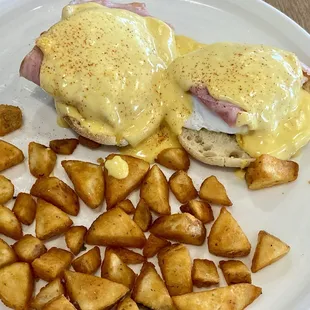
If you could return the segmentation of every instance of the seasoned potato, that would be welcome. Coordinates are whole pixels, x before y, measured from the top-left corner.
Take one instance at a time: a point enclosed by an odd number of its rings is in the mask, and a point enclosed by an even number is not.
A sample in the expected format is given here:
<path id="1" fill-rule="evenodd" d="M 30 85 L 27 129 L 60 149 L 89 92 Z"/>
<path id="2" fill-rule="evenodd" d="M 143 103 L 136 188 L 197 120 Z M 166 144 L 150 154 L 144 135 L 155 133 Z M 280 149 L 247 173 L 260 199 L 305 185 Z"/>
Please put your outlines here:
<path id="1" fill-rule="evenodd" d="M 158 237 L 152 234 L 150 234 L 143 249 L 143 254 L 146 258 L 150 258 L 156 255 L 159 251 L 161 249 L 167 246 L 171 245 L 172 244 L 168 241 Z"/>
<path id="2" fill-rule="evenodd" d="M 65 250 L 53 247 L 44 254 L 32 262 L 32 266 L 34 273 L 37 277 L 49 282 L 59 277 L 63 276 L 64 271 L 70 267 L 73 256 L 71 253 Z"/>
<path id="3" fill-rule="evenodd" d="M 0 233 L 1 233 L 13 239 L 17 240 L 21 238 L 23 236 L 22 227 L 20 223 L 13 212 L 11 210 L 4 206 L 0 205 Z"/>
<path id="4" fill-rule="evenodd" d="M 246 172 L 245 177 L 249 189 L 255 190 L 273 186 L 290 182 L 294 181 L 298 178 L 299 166 L 296 162 L 277 159 L 278 158 L 265 154 L 263 154 L 252 163 L 251 163 Z"/>
<path id="5" fill-rule="evenodd" d="M 138 306 L 131 298 L 127 297 L 121 301 L 118 305 L 116 310 L 139 310 Z"/>
<path id="6" fill-rule="evenodd" d="M 180 209 L 182 213 L 189 213 L 196 217 L 198 219 L 204 224 L 211 223 L 214 219 L 214 217 L 213 212 L 211 207 L 207 202 L 203 201 L 196 200 L 192 200 L 188 202 L 188 203 L 181 206 Z"/>
<path id="7" fill-rule="evenodd" d="M 247 256 L 250 252 L 251 246 L 248 239 L 237 222 L 224 206 L 221 210 L 220 214 L 216 220 L 212 225 L 210 233 L 208 237 L 208 245 L 210 253 L 219 256 L 227 257 L 231 258 Z"/>
<path id="8" fill-rule="evenodd" d="M 66 232 L 73 223 L 69 216 L 64 212 L 59 209 L 53 205 L 39 198 L 37 201 L 36 224 L 35 230 L 36 234 L 36 237 L 42 240 L 46 240 L 54 236 L 56 236 Z"/>
<path id="9" fill-rule="evenodd" d="M 137 279 L 133 288 L 132 297 L 134 301 L 153 310 L 175 310 L 172 300 L 166 287 L 163 281 L 157 272 L 154 265 L 148 262 L 145 262 Z"/>
<path id="10" fill-rule="evenodd" d="M 87 232 L 87 228 L 83 226 L 74 226 L 70 228 L 69 229 L 69 230 L 65 232 L 65 241 L 67 246 L 74 255 L 78 255 L 82 248 L 84 243 L 84 239 Z"/>
<path id="11" fill-rule="evenodd" d="M 91 149 L 96 149 L 100 147 L 102 145 L 94 141 L 88 139 L 80 135 L 78 138 L 80 144 Z"/>
<path id="12" fill-rule="evenodd" d="M 159 251 L 158 256 L 158 263 L 160 268 L 168 290 L 171 296 L 179 295 L 188 293 L 193 291 L 193 287 L 191 273 L 192 268 L 190 255 L 188 249 L 184 245 L 180 244 L 175 244 L 164 248 Z"/>
<path id="13" fill-rule="evenodd" d="M 4 240 L 0 238 L 0 269 L 17 261 L 17 258 L 13 250 Z"/>
<path id="14" fill-rule="evenodd" d="M 216 266 L 213 261 L 212 261 L 205 259 L 194 259 L 192 271 L 192 278 L 193 284 L 197 287 L 201 288 L 202 287 L 206 287 L 219 284 L 220 279 L 219 276 Z"/>
<path id="15" fill-rule="evenodd" d="M 30 194 L 24 193 L 19 193 L 17 196 L 12 210 L 14 214 L 15 214 L 19 221 L 26 225 L 31 225 L 34 220 L 36 213 L 36 207 L 37 209 L 36 203 Z"/>
<path id="16" fill-rule="evenodd" d="M 0 175 L 0 204 L 4 204 L 6 203 L 13 198 L 14 192 L 14 186 L 11 181 L 4 176 L 2 175 Z"/>
<path id="17" fill-rule="evenodd" d="M 66 155 L 71 155 L 79 144 L 79 140 L 77 139 L 61 139 L 57 140 L 54 140 L 50 141 L 49 147 L 57 154 Z"/>
<path id="18" fill-rule="evenodd" d="M 140 192 L 140 198 L 144 200 L 151 210 L 161 215 L 167 215 L 171 213 L 171 209 L 169 203 L 169 188 L 168 183 L 165 176 L 158 166 L 154 165 L 148 173 L 143 181 Z"/>
<path id="19" fill-rule="evenodd" d="M 118 302 L 129 290 L 126 286 L 111 281 L 106 279 L 67 270 L 64 274 L 65 281 L 66 285 L 66 289 L 71 301 L 75 303 L 81 310 L 96 309 L 110 309 L 110 307 Z"/>
<path id="20" fill-rule="evenodd" d="M 57 298 L 51 301 L 43 307 L 43 310 L 74 310 L 76 309 L 63 294 Z"/>
<path id="21" fill-rule="evenodd" d="M 156 219 L 151 228 L 150 227 L 150 232 L 156 236 L 162 238 L 184 243 L 196 245 L 202 245 L 205 240 L 206 236 L 206 229 L 202 222 L 187 212 L 182 214 L 176 214 L 163 216 Z"/>
<path id="22" fill-rule="evenodd" d="M 128 214 L 134 214 L 135 210 L 135 208 L 132 203 L 129 199 L 125 199 L 127 200 L 124 200 L 116 204 L 116 207 L 118 207 L 122 209 Z"/>
<path id="23" fill-rule="evenodd" d="M 183 170 L 187 171 L 189 169 L 190 163 L 189 157 L 186 151 L 182 148 L 169 148 L 160 152 L 157 157 L 155 161 L 160 164 L 170 169 L 175 170 Z"/>
<path id="24" fill-rule="evenodd" d="M 24 236 L 18 241 L 13 245 L 13 248 L 20 261 L 30 263 L 35 259 L 39 257 L 47 251 L 47 250 L 45 246 L 42 242 L 42 241 L 28 234 Z"/>
<path id="25" fill-rule="evenodd" d="M 75 271 L 88 274 L 92 274 L 95 273 L 100 266 L 101 264 L 101 258 L 100 251 L 99 247 L 94 247 L 94 248 L 90 250 L 84 254 L 74 260 L 73 259 L 72 266 Z"/>
<path id="26" fill-rule="evenodd" d="M 290 247 L 285 243 L 278 238 L 270 234 L 265 231 L 260 231 L 258 235 L 258 240 L 254 256 L 252 261 L 252 265 L 251 269 L 253 273 L 257 272 L 267 266 L 272 264 L 280 259 L 284 256 L 290 251 Z"/>
<path id="27" fill-rule="evenodd" d="M 118 208 L 114 208 L 100 215 L 92 224 L 87 233 L 86 238 L 86 242 L 89 244 L 110 246 L 119 247 L 134 247 L 141 248 L 144 246 L 146 239 L 141 229 L 122 209 Z"/>
<path id="28" fill-rule="evenodd" d="M 9 105 L 1 104 L 0 107 L 0 136 L 4 136 L 18 129 L 22 126 L 22 113 L 20 108 L 18 107 Z"/>
<path id="29" fill-rule="evenodd" d="M 218 180 L 215 176 L 211 176 L 207 178 L 206 178 L 202 184 L 200 188 L 199 195 L 200 198 L 207 201 L 207 202 L 218 205 L 226 206 L 230 206 L 233 204 L 232 203 L 227 195 L 226 189 L 225 188 Z"/>
<path id="30" fill-rule="evenodd" d="M 119 247 L 108 247 L 107 246 L 106 251 L 110 251 L 115 253 L 125 264 L 140 264 L 144 262 L 145 260 L 145 258 L 140 254 L 128 249 Z"/>
<path id="31" fill-rule="evenodd" d="M 140 199 L 140 200 L 136 208 L 133 219 L 136 223 L 141 229 L 144 232 L 148 230 L 152 223 L 152 215 L 150 211 L 148 206 L 144 200 L 145 199 Z"/>
<path id="32" fill-rule="evenodd" d="M 185 171 L 181 170 L 179 170 L 172 175 L 169 180 L 170 189 L 178 200 L 182 203 L 185 203 L 197 197 L 198 193 L 193 184 L 192 180 Z"/>
<path id="33" fill-rule="evenodd" d="M 242 262 L 238 260 L 230 260 L 226 261 L 221 261 L 219 262 L 219 266 L 222 271 L 226 281 L 228 285 L 242 283 L 251 283 L 251 275 L 250 271 L 246 265 Z"/>
<path id="34" fill-rule="evenodd" d="M 59 179 L 55 177 L 43 177 L 38 179 L 32 187 L 30 193 L 34 196 L 43 199 L 52 204 L 56 206 L 68 214 L 76 216 L 79 212 L 80 207 L 78 197 L 76 194 L 69 186 Z"/>
<path id="35" fill-rule="evenodd" d="M 104 199 L 104 179 L 102 167 L 99 165 L 93 164 L 88 162 L 84 162 L 75 160 L 67 160 L 60 162 L 68 175 L 74 186 L 74 188 L 79 197 L 84 201 L 86 205 L 93 209 L 101 205 Z"/>
<path id="36" fill-rule="evenodd" d="M 0 155 L 1 153 L 0 160 L 0 172 L 7 169 L 17 165 L 22 162 L 23 162 L 24 158 L 24 155 L 22 151 L 13 145 L 9 143 L 2 140 L 0 140 Z"/>

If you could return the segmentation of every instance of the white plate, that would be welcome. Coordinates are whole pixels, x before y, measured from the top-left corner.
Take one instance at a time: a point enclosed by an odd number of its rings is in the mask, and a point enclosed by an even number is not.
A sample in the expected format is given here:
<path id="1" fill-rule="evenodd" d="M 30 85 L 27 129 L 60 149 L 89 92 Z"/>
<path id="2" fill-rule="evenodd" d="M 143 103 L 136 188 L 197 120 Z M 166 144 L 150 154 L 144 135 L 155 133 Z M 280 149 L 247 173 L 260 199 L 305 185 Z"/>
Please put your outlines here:
<path id="1" fill-rule="evenodd" d="M 207 167 L 193 161 L 189 173 L 193 178 L 197 188 L 205 177 L 214 174 L 224 183 L 235 206 L 230 209 L 250 239 L 253 248 L 250 256 L 244 260 L 249 267 L 255 246 L 258 231 L 263 229 L 279 237 L 291 246 L 291 252 L 279 262 L 253 275 L 253 283 L 263 288 L 263 295 L 248 309 L 310 309 L 309 287 L 310 283 L 310 249 L 309 245 L 310 225 L 309 189 L 310 171 L 309 161 L 310 147 L 306 147 L 298 158 L 300 165 L 300 176 L 295 183 L 256 192 L 248 192 L 244 181 L 238 180 L 233 173 L 226 170 Z M 52 139 L 75 136 L 70 130 L 59 128 L 56 124 L 56 115 L 51 98 L 38 87 L 19 77 L 18 72 L 21 60 L 32 47 L 37 36 L 60 18 L 61 8 L 67 4 L 67 0 L 0 0 L 0 93 L 1 103 L 15 104 L 22 108 L 25 122 L 23 128 L 5 137 L 5 140 L 11 142 L 19 147 L 27 154 L 27 145 L 31 140 L 46 144 Z M 238 41 L 250 43 L 262 43 L 280 47 L 293 51 L 306 63 L 310 64 L 310 36 L 287 17 L 261 1 L 255 0 L 199 0 L 195 1 L 169 0 L 147 0 L 147 4 L 151 14 L 173 24 L 177 33 L 190 36 L 203 42 L 225 41 Z M 29 190 L 34 181 L 27 168 L 27 159 L 23 164 L 5 171 L 4 175 L 12 179 L 15 186 L 15 193 Z M 94 152 L 80 146 L 71 158 L 96 162 L 96 158 L 106 156 L 113 148 L 103 148 Z M 103 209 L 93 211 L 82 205 L 79 216 L 73 219 L 76 224 L 82 224 L 88 227 Z M 192 258 L 210 258 L 218 263 L 219 259 L 209 254 L 206 244 L 201 247 L 190 247 Z M 55 175 L 71 184 L 60 165 L 60 161 L 67 157 L 59 156 Z M 46 243 L 48 247 L 54 245 L 65 246 L 63 237 Z M 178 203 L 171 197 L 172 208 L 174 212 L 178 212 Z M 24 233 L 34 233 L 34 227 L 23 226 Z M 133 196 L 133 202 L 137 202 L 137 192 Z M 219 208 L 213 207 L 217 217 Z M 165 170 L 168 177 L 171 172 Z M 7 309 L 1 304 L 0 309 Z M 6 238 L 10 243 L 14 241 Z"/>

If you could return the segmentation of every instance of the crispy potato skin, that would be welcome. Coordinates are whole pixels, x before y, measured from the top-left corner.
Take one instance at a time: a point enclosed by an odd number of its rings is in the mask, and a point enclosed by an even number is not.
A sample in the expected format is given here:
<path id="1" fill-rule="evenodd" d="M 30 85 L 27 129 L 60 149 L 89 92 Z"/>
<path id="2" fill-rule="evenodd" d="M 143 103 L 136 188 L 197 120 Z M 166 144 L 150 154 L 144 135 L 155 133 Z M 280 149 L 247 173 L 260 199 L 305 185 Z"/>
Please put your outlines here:
<path id="1" fill-rule="evenodd" d="M 64 155 L 71 155 L 79 144 L 79 140 L 77 139 L 61 139 L 57 140 L 52 140 L 49 145 L 52 150 L 57 154 Z"/>
<path id="2" fill-rule="evenodd" d="M 108 251 L 113 252 L 126 264 L 139 264 L 144 263 L 145 259 L 142 255 L 131 250 L 125 248 L 117 247 L 108 247 L 106 248 L 106 252 Z"/>
<path id="3" fill-rule="evenodd" d="M 159 251 L 161 249 L 167 246 L 170 246 L 171 244 L 172 243 L 164 239 L 157 237 L 151 233 L 149 236 L 143 249 L 143 253 L 144 257 L 149 258 L 150 258 L 156 255 Z"/>
<path id="4" fill-rule="evenodd" d="M 116 207 L 118 207 L 122 209 L 128 214 L 134 214 L 135 212 L 135 208 L 132 203 L 129 199 L 126 199 L 116 204 Z"/>
<path id="5" fill-rule="evenodd" d="M 206 259 L 194 259 L 192 271 L 192 276 L 193 284 L 197 287 L 201 288 L 202 287 L 206 287 L 219 284 L 220 279 L 219 276 L 216 266 L 214 262 Z"/>
<path id="6" fill-rule="evenodd" d="M 182 213 L 189 213 L 196 217 L 198 219 L 204 224 L 211 223 L 214 219 L 214 217 L 213 212 L 211 207 L 208 202 L 197 200 L 192 200 L 187 203 L 183 205 L 179 208 Z"/>
<path id="7" fill-rule="evenodd" d="M 36 213 L 37 205 L 35 201 L 31 196 L 30 194 L 24 193 L 19 193 L 17 196 L 12 210 L 14 214 L 15 214 L 19 221 L 26 225 L 31 225 L 33 222 L 35 218 Z"/>
<path id="8" fill-rule="evenodd" d="M 24 161 L 24 155 L 22 151 L 15 146 L 9 143 L 2 140 L 0 140 L 0 155 L 1 153 L 0 160 L 0 172 L 10 168 L 19 164 Z"/>
<path id="9" fill-rule="evenodd" d="M 0 136 L 4 136 L 18 129 L 22 126 L 22 113 L 20 108 L 15 106 L 1 104 L 0 107 Z"/>
<path id="10" fill-rule="evenodd" d="M 96 142 L 86 138 L 80 135 L 78 138 L 79 143 L 84 146 L 89 148 L 90 149 L 97 149 L 102 145 Z"/>
<path id="11" fill-rule="evenodd" d="M 101 264 L 101 258 L 100 251 L 99 247 L 94 247 L 94 248 L 90 250 L 84 254 L 74 260 L 73 259 L 72 266 L 75 271 L 82 273 L 91 274 L 95 273 L 100 266 Z"/>
<path id="12" fill-rule="evenodd" d="M 152 223 L 152 215 L 148 206 L 144 200 L 142 199 L 141 198 L 136 208 L 133 219 L 141 229 L 144 232 L 148 230 Z"/>
<path id="13" fill-rule="evenodd" d="M 116 310 L 139 310 L 138 305 L 129 297 L 127 297 L 121 301 L 118 305 Z"/>
<path id="14" fill-rule="evenodd" d="M 21 225 L 14 213 L 8 208 L 4 206 L 0 205 L 0 233 L 1 233 L 13 239 L 18 240 L 23 236 L 22 226 Z"/>
<path id="15" fill-rule="evenodd" d="M 64 295 L 62 295 L 60 296 L 46 304 L 42 309 L 43 310 L 76 310 L 76 309 L 69 301 Z"/>
<path id="16" fill-rule="evenodd" d="M 189 169 L 190 163 L 189 156 L 186 151 L 182 148 L 169 148 L 160 152 L 155 160 L 155 162 L 156 162 L 167 168 L 174 170 L 182 170 L 186 171 Z"/>
<path id="17" fill-rule="evenodd" d="M 14 186 L 11 181 L 4 176 L 2 175 L 0 175 L 0 204 L 4 204 L 6 203 L 13 198 L 14 192 Z"/>
<path id="18" fill-rule="evenodd" d="M 83 226 L 74 226 L 70 228 L 69 229 L 69 230 L 65 232 L 65 241 L 67 246 L 74 255 L 80 254 L 79 253 L 84 243 L 84 239 L 87 232 L 87 228 Z"/>
<path id="19" fill-rule="evenodd" d="M 1 252 L 0 259 L 0 269 L 17 261 L 17 257 L 15 253 L 11 247 L 2 239 L 0 237 L 0 254 Z"/>
<path id="20" fill-rule="evenodd" d="M 251 283 L 251 275 L 250 271 L 246 265 L 242 262 L 238 260 L 230 260 L 226 261 L 221 261 L 219 262 L 219 266 L 223 273 L 226 281 L 228 285 L 242 283 Z"/>

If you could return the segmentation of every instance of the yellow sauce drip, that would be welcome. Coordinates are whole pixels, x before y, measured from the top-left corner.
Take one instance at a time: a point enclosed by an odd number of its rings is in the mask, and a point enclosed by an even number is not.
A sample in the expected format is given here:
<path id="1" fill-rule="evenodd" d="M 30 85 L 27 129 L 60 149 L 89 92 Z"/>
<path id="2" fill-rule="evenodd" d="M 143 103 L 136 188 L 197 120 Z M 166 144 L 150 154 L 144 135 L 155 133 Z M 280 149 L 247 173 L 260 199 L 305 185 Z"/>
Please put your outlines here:
<path id="1" fill-rule="evenodd" d="M 208 45 L 201 43 L 200 43 L 189 37 L 181 35 L 176 35 L 175 37 L 178 55 L 181 56 L 194 51 L 196 50 L 204 47 Z"/>
<path id="2" fill-rule="evenodd" d="M 68 124 L 62 117 L 58 116 L 57 119 L 57 123 L 59 127 L 65 128 L 69 128 L 70 126 Z"/>
<path id="3" fill-rule="evenodd" d="M 243 180 L 245 179 L 245 175 L 246 171 L 242 169 L 238 169 L 235 171 L 235 175 L 238 179 Z"/>
<path id="4" fill-rule="evenodd" d="M 123 179 L 127 177 L 129 173 L 129 168 L 127 162 L 124 160 L 119 156 L 115 156 L 111 159 L 106 161 L 105 164 L 105 169 L 107 169 L 109 175 L 110 175 L 115 178 L 119 179 Z"/>

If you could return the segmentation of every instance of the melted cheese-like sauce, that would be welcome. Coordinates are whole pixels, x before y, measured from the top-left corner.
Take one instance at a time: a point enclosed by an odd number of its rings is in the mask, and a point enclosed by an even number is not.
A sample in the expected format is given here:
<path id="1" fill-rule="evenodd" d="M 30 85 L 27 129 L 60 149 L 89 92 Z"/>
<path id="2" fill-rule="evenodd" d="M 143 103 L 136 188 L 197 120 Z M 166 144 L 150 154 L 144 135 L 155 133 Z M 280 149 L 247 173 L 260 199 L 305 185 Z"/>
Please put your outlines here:
<path id="1" fill-rule="evenodd" d="M 119 179 L 123 179 L 127 177 L 129 173 L 129 168 L 127 162 L 124 160 L 119 156 L 115 156 L 111 159 L 106 161 L 105 164 L 105 169 L 107 169 L 108 173 L 108 175 L 110 175 L 115 178 Z"/>

